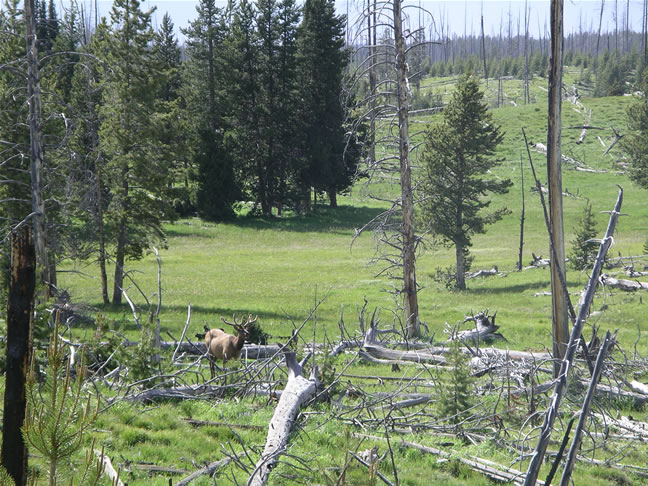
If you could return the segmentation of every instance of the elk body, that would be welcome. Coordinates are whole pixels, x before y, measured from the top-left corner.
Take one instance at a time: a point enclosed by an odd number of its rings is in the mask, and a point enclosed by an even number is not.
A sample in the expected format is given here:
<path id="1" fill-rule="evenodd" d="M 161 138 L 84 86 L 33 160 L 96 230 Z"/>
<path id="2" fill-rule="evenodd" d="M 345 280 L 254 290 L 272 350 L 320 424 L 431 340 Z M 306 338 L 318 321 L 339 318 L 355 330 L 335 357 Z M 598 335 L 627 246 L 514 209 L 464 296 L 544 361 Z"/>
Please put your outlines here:
<path id="1" fill-rule="evenodd" d="M 221 320 L 225 323 L 232 326 L 237 333 L 235 336 L 227 333 L 221 329 L 211 329 L 205 328 L 205 340 L 210 366 L 211 378 L 213 379 L 215 375 L 215 360 L 222 360 L 224 364 L 228 360 L 239 358 L 245 341 L 249 336 L 249 329 L 256 321 L 258 317 L 253 318 L 249 314 L 246 322 L 241 321 L 239 323 L 233 315 L 233 322 L 229 322 L 221 317 Z"/>

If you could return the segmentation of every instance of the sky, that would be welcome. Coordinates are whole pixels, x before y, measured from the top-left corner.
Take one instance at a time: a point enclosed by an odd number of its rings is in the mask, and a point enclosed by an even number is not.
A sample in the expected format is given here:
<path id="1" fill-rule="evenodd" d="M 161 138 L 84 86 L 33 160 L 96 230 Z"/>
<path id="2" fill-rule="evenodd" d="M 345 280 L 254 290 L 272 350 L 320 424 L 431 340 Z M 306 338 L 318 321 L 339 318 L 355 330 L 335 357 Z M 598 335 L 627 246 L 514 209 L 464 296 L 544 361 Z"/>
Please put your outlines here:
<path id="1" fill-rule="evenodd" d="M 480 33 L 481 14 L 483 14 L 486 34 L 498 35 L 502 24 L 505 35 L 510 16 L 514 32 L 517 32 L 518 19 L 524 17 L 524 0 L 447 0 L 443 1 L 415 0 L 405 0 L 413 6 L 419 4 L 431 14 L 439 32 L 442 23 L 451 33 L 464 34 L 464 23 L 468 33 Z M 185 39 L 179 30 L 196 17 L 196 6 L 199 0 L 142 0 L 143 8 L 157 7 L 153 17 L 154 28 L 158 26 L 167 11 L 174 22 L 178 37 L 181 42 Z M 580 25 L 584 30 L 597 31 L 601 1 L 581 0 L 564 0 L 564 33 L 578 32 Z M 630 27 L 636 31 L 641 31 L 643 0 L 608 0 L 605 4 L 603 22 L 603 31 L 613 32 L 615 28 L 615 4 L 618 9 L 618 19 L 619 29 L 625 22 L 627 9 L 629 9 Z M 537 37 L 548 29 L 550 0 L 528 0 L 530 14 L 529 26 L 531 35 Z M 336 0 L 336 8 L 340 14 L 349 14 L 351 27 L 362 9 L 362 0 Z M 96 0 L 99 13 L 99 17 L 104 16 L 108 17 L 112 4 L 111 0 Z M 84 5 L 85 12 L 94 12 L 94 0 L 76 0 L 79 5 Z M 411 14 L 411 27 L 415 28 L 418 24 L 418 15 L 415 10 L 406 8 L 403 12 Z M 57 0 L 59 5 L 59 16 L 71 0 Z M 223 6 L 227 3 L 223 0 L 215 1 Z M 424 21 L 428 27 L 431 23 L 429 18 Z M 523 19 L 520 23 L 523 32 Z"/>

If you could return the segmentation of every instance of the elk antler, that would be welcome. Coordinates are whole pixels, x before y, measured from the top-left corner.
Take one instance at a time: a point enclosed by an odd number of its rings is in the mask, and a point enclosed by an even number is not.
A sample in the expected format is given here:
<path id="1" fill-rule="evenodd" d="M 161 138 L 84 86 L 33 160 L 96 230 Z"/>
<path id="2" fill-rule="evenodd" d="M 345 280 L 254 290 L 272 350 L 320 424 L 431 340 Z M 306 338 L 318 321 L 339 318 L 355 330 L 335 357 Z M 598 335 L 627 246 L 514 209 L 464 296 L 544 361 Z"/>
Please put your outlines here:
<path id="1" fill-rule="evenodd" d="M 237 330 L 241 329 L 246 328 L 258 320 L 258 315 L 253 318 L 251 314 L 248 314 L 247 322 L 244 325 L 242 317 L 238 322 L 236 318 L 234 313 L 233 315 L 233 322 L 229 322 L 224 319 L 226 318 L 221 317 L 222 322 L 226 324 L 230 325 Z"/>

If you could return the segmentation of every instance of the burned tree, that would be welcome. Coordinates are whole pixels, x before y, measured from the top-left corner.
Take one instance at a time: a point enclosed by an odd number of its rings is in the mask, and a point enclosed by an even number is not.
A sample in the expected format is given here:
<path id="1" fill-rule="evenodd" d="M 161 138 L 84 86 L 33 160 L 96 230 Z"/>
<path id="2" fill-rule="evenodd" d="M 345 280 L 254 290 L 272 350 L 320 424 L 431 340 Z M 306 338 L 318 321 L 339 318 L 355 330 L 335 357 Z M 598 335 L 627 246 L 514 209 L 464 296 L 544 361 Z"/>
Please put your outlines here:
<path id="1" fill-rule="evenodd" d="M 360 48 L 355 55 L 356 68 L 351 75 L 351 93 L 364 95 L 354 109 L 361 113 L 355 133 L 361 123 L 370 122 L 368 138 L 370 146 L 366 169 L 361 173 L 367 176 L 369 197 L 384 198 L 372 192 L 373 183 L 384 183 L 396 186 L 400 189 L 398 196 L 390 200 L 391 207 L 360 229 L 357 234 L 367 229 L 375 230 L 379 244 L 376 261 L 386 264 L 379 274 L 399 281 L 394 290 L 395 295 L 402 296 L 403 313 L 408 337 L 419 333 L 419 320 L 416 274 L 416 255 L 419 239 L 415 232 L 414 215 L 415 194 L 411 176 L 413 147 L 410 143 L 409 122 L 409 100 L 410 96 L 408 55 L 421 47 L 423 24 L 410 28 L 410 19 L 402 12 L 402 0 L 393 0 L 389 2 L 370 3 L 357 23 L 357 38 L 364 38 L 366 32 L 367 45 Z M 377 43 L 377 25 L 384 27 L 381 44 Z M 362 85 L 368 77 L 368 88 L 362 93 Z"/>
<path id="2" fill-rule="evenodd" d="M 27 224 L 11 232 L 11 271 L 7 311 L 7 366 L 4 400 L 2 447 L 1 462 L 17 485 L 25 485 L 27 480 L 27 449 L 21 431 L 26 411 L 26 401 L 25 388 L 31 352 L 32 323 L 34 300 L 36 257 L 31 228 Z"/>

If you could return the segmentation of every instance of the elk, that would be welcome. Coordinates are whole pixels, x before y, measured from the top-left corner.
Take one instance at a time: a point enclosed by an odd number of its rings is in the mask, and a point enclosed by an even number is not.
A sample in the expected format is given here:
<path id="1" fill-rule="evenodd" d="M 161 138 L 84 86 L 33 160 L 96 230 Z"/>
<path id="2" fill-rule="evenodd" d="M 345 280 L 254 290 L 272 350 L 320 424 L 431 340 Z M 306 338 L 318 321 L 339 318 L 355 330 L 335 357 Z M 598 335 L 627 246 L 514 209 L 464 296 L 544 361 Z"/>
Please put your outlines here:
<path id="1" fill-rule="evenodd" d="M 257 320 L 258 316 L 252 318 L 250 313 L 245 324 L 242 319 L 238 322 L 233 314 L 233 322 L 229 322 L 221 317 L 221 319 L 224 323 L 232 326 L 237 332 L 236 336 L 227 333 L 221 329 L 209 329 L 205 326 L 206 333 L 204 337 L 210 365 L 211 378 L 213 379 L 215 375 L 215 360 L 222 360 L 223 364 L 230 359 L 238 359 L 245 341 L 249 336 L 249 329 Z"/>

